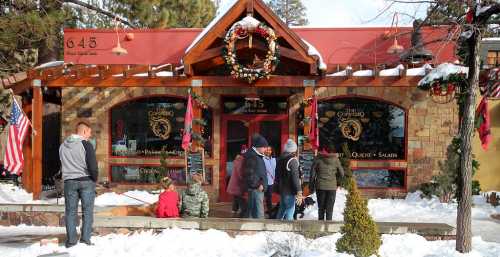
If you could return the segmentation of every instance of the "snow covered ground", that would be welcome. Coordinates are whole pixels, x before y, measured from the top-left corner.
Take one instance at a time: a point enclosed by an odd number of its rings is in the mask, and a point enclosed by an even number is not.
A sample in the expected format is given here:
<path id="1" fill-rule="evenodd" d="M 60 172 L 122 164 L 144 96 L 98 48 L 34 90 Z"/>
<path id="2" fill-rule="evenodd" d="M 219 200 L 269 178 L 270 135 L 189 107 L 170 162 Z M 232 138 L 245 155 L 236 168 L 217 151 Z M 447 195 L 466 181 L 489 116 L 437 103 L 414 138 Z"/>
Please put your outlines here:
<path id="1" fill-rule="evenodd" d="M 134 190 L 122 194 L 118 194 L 113 192 L 102 194 L 96 197 L 95 204 L 97 206 L 109 206 L 132 205 L 142 205 L 146 203 L 155 203 L 158 199 L 158 194 L 153 194 L 146 191 Z M 23 204 L 57 204 L 64 205 L 64 198 L 54 199 L 47 199 L 42 196 L 42 200 L 32 201 L 32 193 L 28 193 L 23 189 L 10 184 L 0 184 L 0 204 L 12 203 Z"/>
<path id="2" fill-rule="evenodd" d="M 72 248 L 66 249 L 62 246 L 51 244 L 43 246 L 39 244 L 21 245 L 0 245 L 0 251 L 3 257 L 32 257 L 57 252 L 68 252 L 70 256 L 78 257 L 107 256 L 180 256 L 184 257 L 195 256 L 217 257 L 232 256 L 246 257 L 271 256 L 277 252 L 282 256 L 318 257 L 322 256 L 337 257 L 349 257 L 353 255 L 335 252 L 335 242 L 340 238 L 340 234 L 335 234 L 313 240 L 305 238 L 297 234 L 285 233 L 260 233 L 253 235 L 230 237 L 227 233 L 215 230 L 201 231 L 193 230 L 167 229 L 157 235 L 148 231 L 127 235 L 113 234 L 105 236 L 93 237 L 94 247 L 80 244 Z M 477 237 L 473 238 L 473 251 L 468 254 L 459 254 L 454 249 L 455 241 L 427 241 L 423 237 L 413 234 L 404 235 L 382 235 L 383 244 L 379 250 L 380 256 L 385 257 L 494 257 L 500 256 L 500 244 L 486 242 Z"/>
<path id="3" fill-rule="evenodd" d="M 438 223 L 446 223 L 453 226 L 456 226 L 457 203 L 441 203 L 437 198 L 427 199 L 422 199 L 417 191 L 416 193 L 409 193 L 405 199 L 370 199 L 368 205 L 371 215 L 376 221 L 399 222 L 415 222 Z M 474 196 L 474 205 L 472 210 L 473 226 L 473 234 L 476 236 L 481 236 L 483 240 L 500 243 L 500 221 L 491 218 L 491 214 L 500 214 L 500 206 L 495 208 L 485 202 L 485 198 L 481 196 Z M 150 203 L 157 201 L 158 195 L 143 191 L 136 190 L 127 192 L 123 194 L 107 193 L 100 195 L 96 198 L 96 206 L 102 206 L 125 205 L 141 205 L 145 202 Z M 37 204 L 46 203 L 55 203 L 55 199 L 36 201 L 31 200 L 32 195 L 12 185 L 0 184 L 0 203 L 33 203 Z M 337 221 L 342 221 L 347 192 L 340 188 L 337 193 L 333 219 Z M 317 205 L 310 208 L 306 209 L 304 219 L 317 219 Z M 64 200 L 59 200 L 59 204 L 63 204 Z M 311 196 L 315 199 L 315 195 Z"/>

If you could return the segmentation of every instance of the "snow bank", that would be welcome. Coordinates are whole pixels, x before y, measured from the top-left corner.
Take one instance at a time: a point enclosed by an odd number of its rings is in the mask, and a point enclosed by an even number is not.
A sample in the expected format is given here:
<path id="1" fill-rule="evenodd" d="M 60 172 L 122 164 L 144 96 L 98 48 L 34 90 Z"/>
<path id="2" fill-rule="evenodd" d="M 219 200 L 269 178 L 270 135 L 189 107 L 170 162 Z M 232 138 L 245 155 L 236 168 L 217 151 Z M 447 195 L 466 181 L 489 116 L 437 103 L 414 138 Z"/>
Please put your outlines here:
<path id="1" fill-rule="evenodd" d="M 448 79 L 450 75 L 455 74 L 462 74 L 460 73 L 467 74 L 468 72 L 468 67 L 461 66 L 449 63 L 445 63 L 438 65 L 436 68 L 431 71 L 423 78 L 419 81 L 418 86 L 422 86 L 428 84 L 429 84 L 433 81 L 441 79 L 443 80 L 447 80 Z"/>
<path id="2" fill-rule="evenodd" d="M 151 193 L 144 191 L 135 190 L 133 191 L 129 191 L 122 194 L 118 194 L 114 192 L 106 193 L 97 196 L 95 200 L 95 206 L 109 206 L 132 205 L 142 205 L 146 203 L 153 203 L 158 201 L 158 194 Z M 28 193 L 23 189 L 10 184 L 6 184 L 0 183 L 0 204 L 56 204 L 58 199 L 47 199 L 42 196 L 42 200 L 32 201 L 32 193 Z M 64 198 L 59 198 L 58 204 L 64 205 Z"/>
<path id="3" fill-rule="evenodd" d="M 0 226 L 0 238 L 21 236 L 26 235 L 34 236 L 35 235 L 39 236 L 48 235 L 65 234 L 65 228 L 63 227 L 38 226 L 34 226 L 22 224 L 17 226 Z"/>
<path id="4" fill-rule="evenodd" d="M 457 213 L 457 203 L 441 203 L 436 196 L 430 199 L 420 198 L 421 192 L 419 191 L 412 193 L 408 193 L 405 199 L 369 199 L 368 206 L 371 216 L 377 221 L 404 222 L 423 222 L 436 223 L 445 222 L 452 225 L 455 222 Z M 500 206 L 494 207 L 487 203 L 483 196 L 473 196 L 474 206 L 472 209 L 472 217 L 475 219 L 490 219 L 491 214 L 500 213 Z M 336 200 L 334 207 L 333 220 L 338 221 L 343 221 L 343 212 L 345 205 L 347 195 L 347 191 L 343 189 L 338 189 Z M 304 219 L 317 219 L 317 204 L 305 210 L 304 214 Z M 316 202 L 316 194 L 310 195 Z"/>
<path id="5" fill-rule="evenodd" d="M 38 244 L 33 244 L 27 247 L 18 247 L 0 246 L 2 256 L 9 257 L 18 256 L 29 257 L 58 252 L 68 252 L 70 256 L 78 257 L 107 256 L 177 256 L 184 257 L 197 256 L 216 257 L 236 256 L 243 257 L 266 256 L 288 256 L 317 257 L 321 256 L 338 257 L 352 257 L 352 255 L 336 252 L 335 243 L 340 238 L 340 234 L 335 234 L 313 240 L 307 239 L 300 235 L 289 233 L 259 233 L 254 235 L 230 237 L 227 233 L 215 230 L 204 231 L 173 229 L 166 229 L 157 235 L 149 231 L 141 232 L 129 235 L 109 234 L 111 235 L 93 237 L 94 246 L 79 244 L 69 249 L 53 244 L 42 246 Z M 402 235 L 382 235 L 383 243 L 379 251 L 381 257 L 462 257 L 469 256 L 496 257 L 500 256 L 500 244 L 485 242 L 478 237 L 473 238 L 473 251 L 465 256 L 454 251 L 456 241 L 428 241 L 423 237 L 413 234 L 406 234 Z"/>
<path id="6" fill-rule="evenodd" d="M 131 205 L 142 205 L 146 203 L 152 204 L 158 201 L 158 195 L 149 193 L 150 192 L 144 191 L 135 190 L 133 191 L 129 191 L 122 194 L 118 194 L 114 192 L 105 193 L 96 197 L 95 202 L 95 206 L 110 206 Z"/>

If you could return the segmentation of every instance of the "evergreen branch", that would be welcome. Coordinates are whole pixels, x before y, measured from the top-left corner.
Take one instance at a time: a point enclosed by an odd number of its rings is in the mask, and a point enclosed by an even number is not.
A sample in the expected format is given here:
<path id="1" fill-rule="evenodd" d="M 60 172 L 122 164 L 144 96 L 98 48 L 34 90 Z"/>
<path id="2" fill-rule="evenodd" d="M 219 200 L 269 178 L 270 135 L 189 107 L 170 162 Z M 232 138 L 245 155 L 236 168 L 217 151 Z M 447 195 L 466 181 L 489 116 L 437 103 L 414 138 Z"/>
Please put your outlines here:
<path id="1" fill-rule="evenodd" d="M 100 8 L 87 3 L 83 2 L 79 0 L 63 0 L 63 2 L 68 3 L 72 3 L 86 8 L 92 10 L 96 11 L 96 12 L 104 15 L 113 19 L 115 19 L 120 22 L 132 28 L 134 28 L 136 27 L 127 20 L 123 18 L 119 17 L 115 14 L 106 10 L 104 10 Z"/>

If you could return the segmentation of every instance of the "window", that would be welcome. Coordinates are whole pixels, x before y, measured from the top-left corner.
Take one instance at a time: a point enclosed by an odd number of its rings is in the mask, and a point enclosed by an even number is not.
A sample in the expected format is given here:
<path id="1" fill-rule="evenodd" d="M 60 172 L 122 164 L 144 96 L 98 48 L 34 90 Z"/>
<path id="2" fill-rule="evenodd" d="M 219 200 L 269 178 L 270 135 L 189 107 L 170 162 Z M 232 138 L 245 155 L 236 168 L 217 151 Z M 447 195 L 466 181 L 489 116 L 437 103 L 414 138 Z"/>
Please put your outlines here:
<path id="1" fill-rule="evenodd" d="M 137 165 L 111 165 L 111 182 L 114 183 L 145 184 L 156 184 L 160 182 L 161 178 L 165 175 L 169 177 L 175 181 L 178 185 L 182 185 L 186 184 L 186 171 L 184 167 L 172 167 L 168 168 L 164 175 L 160 166 L 151 166 L 145 165 L 141 166 Z M 212 184 L 212 178 L 213 170 L 211 166 L 205 166 L 205 184 Z"/>
<path id="2" fill-rule="evenodd" d="M 163 150 L 173 157 L 184 157 L 184 152 L 181 147 L 182 143 L 182 132 L 184 128 L 184 122 L 187 100 L 182 98 L 170 97 L 160 96 L 162 97 L 153 97 L 143 98 L 125 102 L 111 108 L 111 150 L 113 156 L 148 157 L 159 157 Z M 202 130 L 202 135 L 205 140 L 205 150 L 208 156 L 211 156 L 212 124 L 212 112 L 206 108 L 203 112 L 203 119 L 206 123 Z"/>
<path id="3" fill-rule="evenodd" d="M 405 182 L 405 169 L 385 169 L 387 168 L 375 169 L 371 168 L 367 169 L 363 168 L 353 169 L 353 174 L 356 180 L 358 187 L 363 188 L 401 188 L 401 189 L 406 187 Z"/>
<path id="4" fill-rule="evenodd" d="M 492 67 L 496 67 L 500 66 L 500 51 L 488 51 L 487 58 L 487 62 L 488 66 Z"/>
<path id="5" fill-rule="evenodd" d="M 347 143 L 351 152 L 351 158 L 358 160 L 400 160 L 405 159 L 406 142 L 405 127 L 405 121 L 406 117 L 404 109 L 386 102 L 361 98 L 340 98 L 319 102 L 318 125 L 320 132 L 320 147 L 329 144 L 333 144 L 340 153 L 342 144 Z"/>

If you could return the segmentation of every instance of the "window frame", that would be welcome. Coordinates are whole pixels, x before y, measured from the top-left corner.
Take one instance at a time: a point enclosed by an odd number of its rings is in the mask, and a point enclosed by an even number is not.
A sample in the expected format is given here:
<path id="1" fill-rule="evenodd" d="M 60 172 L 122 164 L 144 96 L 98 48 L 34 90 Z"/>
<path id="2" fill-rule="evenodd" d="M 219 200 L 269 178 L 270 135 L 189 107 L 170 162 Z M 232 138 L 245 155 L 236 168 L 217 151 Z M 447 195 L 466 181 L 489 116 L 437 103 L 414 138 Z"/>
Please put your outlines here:
<path id="1" fill-rule="evenodd" d="M 378 101 L 381 102 L 398 107 L 404 111 L 404 146 L 403 144 L 404 150 L 404 158 L 400 159 L 350 159 L 359 163 L 368 162 L 408 162 L 408 121 L 409 109 L 405 107 L 390 101 L 383 99 L 375 97 L 360 95 L 342 95 L 340 96 L 335 96 L 318 99 L 318 109 L 321 102 L 327 101 L 331 101 L 341 99 L 352 99 L 354 98 L 364 100 Z M 387 169 L 391 167 L 383 167 Z"/>
<path id="2" fill-rule="evenodd" d="M 113 154 L 112 147 L 112 130 L 113 126 L 112 122 L 113 120 L 112 113 L 113 109 L 118 107 L 121 105 L 131 102 L 143 99 L 152 98 L 160 98 L 165 97 L 184 100 L 187 105 L 187 97 L 177 95 L 167 94 L 154 94 L 150 95 L 145 95 L 126 99 L 126 100 L 118 102 L 113 105 L 107 110 L 108 114 L 108 158 L 113 159 L 133 159 L 156 160 L 160 160 L 162 156 L 138 156 L 140 155 L 132 156 L 118 156 Z M 214 137 L 215 122 L 214 115 L 214 111 L 211 107 L 207 107 L 212 116 L 211 124 L 206 124 L 212 127 L 211 135 L 212 141 Z M 208 155 L 209 159 L 214 158 L 214 146 L 213 142 L 210 144 L 210 148 L 211 155 Z M 181 160 L 185 158 L 183 154 L 182 156 L 169 157 L 166 159 L 177 160 Z"/>

